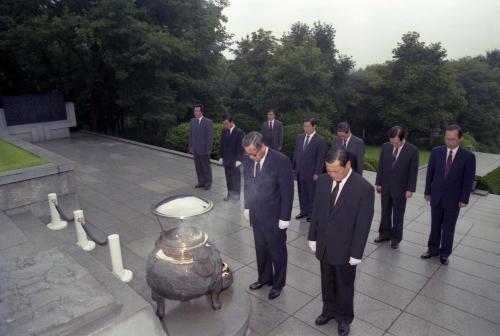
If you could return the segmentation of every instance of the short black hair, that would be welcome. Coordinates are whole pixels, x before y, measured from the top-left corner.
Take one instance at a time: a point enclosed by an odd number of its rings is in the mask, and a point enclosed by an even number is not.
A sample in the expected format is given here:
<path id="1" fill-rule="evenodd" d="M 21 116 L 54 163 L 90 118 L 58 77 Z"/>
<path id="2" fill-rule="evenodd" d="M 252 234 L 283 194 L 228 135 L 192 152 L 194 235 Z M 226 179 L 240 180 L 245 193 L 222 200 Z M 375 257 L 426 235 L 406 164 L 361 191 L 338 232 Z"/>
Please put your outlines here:
<path id="1" fill-rule="evenodd" d="M 397 136 L 398 136 L 401 141 L 405 138 L 405 130 L 403 127 L 399 126 L 392 126 L 394 127 L 390 128 L 387 134 L 388 138 L 393 138 Z"/>
<path id="2" fill-rule="evenodd" d="M 463 131 L 461 127 L 459 125 L 455 124 L 450 124 L 452 125 L 447 126 L 445 130 L 446 131 L 451 131 L 458 130 L 458 134 L 459 138 L 463 137 Z"/>
<path id="3" fill-rule="evenodd" d="M 267 114 L 271 112 L 276 115 L 276 113 L 274 109 L 270 109 L 265 113 Z"/>
<path id="4" fill-rule="evenodd" d="M 224 115 L 222 119 L 222 121 L 234 122 L 234 120 L 232 116 L 230 115 Z"/>
<path id="5" fill-rule="evenodd" d="M 204 105 L 200 103 L 199 104 L 195 104 L 193 107 L 193 110 L 198 107 L 199 107 L 201 112 L 204 113 Z"/>
<path id="6" fill-rule="evenodd" d="M 335 161 L 339 161 L 340 165 L 344 168 L 348 161 L 352 161 L 349 154 L 345 149 L 341 148 L 331 148 L 327 153 L 325 158 L 325 162 L 329 164 L 331 164 L 335 162 Z"/>
<path id="7" fill-rule="evenodd" d="M 317 122 L 315 118 L 313 117 L 308 117 L 304 118 L 303 122 L 306 123 L 304 122 L 309 122 L 312 126 L 316 126 L 317 124 Z"/>
<path id="8" fill-rule="evenodd" d="M 340 122 L 337 126 L 337 132 L 341 132 L 346 133 L 350 132 L 351 129 L 349 123 L 346 121 L 342 121 L 344 122 Z"/>

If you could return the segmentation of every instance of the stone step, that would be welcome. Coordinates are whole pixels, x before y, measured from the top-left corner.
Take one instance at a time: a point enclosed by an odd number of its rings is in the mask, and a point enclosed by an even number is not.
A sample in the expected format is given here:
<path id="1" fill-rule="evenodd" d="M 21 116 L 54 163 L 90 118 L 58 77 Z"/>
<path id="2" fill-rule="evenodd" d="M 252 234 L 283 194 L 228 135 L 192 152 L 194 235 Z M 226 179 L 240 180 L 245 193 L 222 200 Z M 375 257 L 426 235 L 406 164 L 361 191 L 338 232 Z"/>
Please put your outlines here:
<path id="1" fill-rule="evenodd" d="M 55 231 L 49 230 L 41 220 L 30 212 L 7 216 L 0 211 L 0 280 L 0 324 L 0 335 L 137 335 L 137 330 L 146 335 L 166 335 L 151 306 L 129 286 L 121 281 L 100 262 L 90 254 L 82 250 L 75 244 L 76 238 L 73 224 L 69 223 L 66 229 Z M 97 249 L 108 249 L 98 246 Z"/>

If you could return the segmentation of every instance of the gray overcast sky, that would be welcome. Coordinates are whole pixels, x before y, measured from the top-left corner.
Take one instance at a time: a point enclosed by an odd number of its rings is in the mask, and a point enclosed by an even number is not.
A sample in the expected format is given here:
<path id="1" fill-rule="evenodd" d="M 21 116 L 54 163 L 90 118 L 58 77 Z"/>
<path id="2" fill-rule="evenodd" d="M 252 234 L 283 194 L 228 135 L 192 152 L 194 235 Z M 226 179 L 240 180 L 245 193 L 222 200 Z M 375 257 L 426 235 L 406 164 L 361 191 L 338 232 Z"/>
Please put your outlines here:
<path id="1" fill-rule="evenodd" d="M 440 42 L 447 51 L 448 58 L 455 59 L 465 56 L 475 56 L 493 49 L 500 49 L 500 0 L 230 0 L 230 4 L 223 12 L 228 18 L 227 29 L 238 40 L 260 28 L 272 31 L 274 36 L 281 37 L 284 32 L 289 30 L 292 23 L 299 21 L 310 25 L 319 20 L 333 25 L 337 33 L 335 41 L 338 50 L 342 53 L 353 57 L 357 68 L 376 63 L 381 63 L 392 58 L 392 50 L 401 39 L 402 35 L 409 31 L 417 31 L 421 35 L 421 40 L 427 43 Z"/>

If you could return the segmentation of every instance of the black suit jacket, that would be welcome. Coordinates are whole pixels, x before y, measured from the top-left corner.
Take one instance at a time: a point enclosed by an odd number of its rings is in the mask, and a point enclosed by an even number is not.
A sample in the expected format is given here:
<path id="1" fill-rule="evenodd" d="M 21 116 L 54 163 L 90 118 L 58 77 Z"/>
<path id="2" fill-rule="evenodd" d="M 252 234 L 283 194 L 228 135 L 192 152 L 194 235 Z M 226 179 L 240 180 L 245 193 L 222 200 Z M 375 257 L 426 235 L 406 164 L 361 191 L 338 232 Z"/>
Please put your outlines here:
<path id="1" fill-rule="evenodd" d="M 443 207 L 447 209 L 459 209 L 458 202 L 468 204 L 473 182 L 475 175 L 476 161 L 473 153 L 462 148 L 458 149 L 447 177 L 445 179 L 445 169 L 448 152 L 447 146 L 439 146 L 432 149 L 427 169 L 425 195 L 431 195 L 431 206 L 437 206 L 441 201 Z"/>
<path id="2" fill-rule="evenodd" d="M 308 240 L 317 242 L 316 249 L 316 257 L 320 260 L 326 257 L 329 265 L 343 265 L 348 263 L 350 257 L 362 259 L 363 254 L 374 213 L 374 187 L 360 175 L 353 171 L 343 187 L 333 211 L 330 211 L 330 201 L 333 179 L 327 174 L 322 174 L 317 183 L 312 215 L 308 237 Z"/>
<path id="3" fill-rule="evenodd" d="M 229 167 L 234 167 L 237 160 L 238 161 L 243 162 L 243 153 L 242 140 L 244 135 L 242 130 L 235 127 L 231 133 L 229 129 L 223 129 L 221 135 L 220 148 L 220 156 L 223 160 L 223 165 Z"/>
<path id="4" fill-rule="evenodd" d="M 382 147 L 380 154 L 375 184 L 382 187 L 382 194 L 389 194 L 393 197 L 404 197 L 406 191 L 415 192 L 418 172 L 418 161 L 419 159 L 417 147 L 406 141 L 401 150 L 394 166 L 392 166 L 392 157 L 394 148 L 388 141 L 382 145 Z"/>
<path id="5" fill-rule="evenodd" d="M 348 142 L 346 151 L 350 153 L 351 159 L 351 163 L 353 170 L 357 172 L 358 174 L 362 175 L 364 164 L 365 146 L 364 141 L 360 138 L 352 134 Z M 342 140 L 340 137 L 336 137 L 331 145 L 334 149 L 342 147 Z"/>
<path id="6" fill-rule="evenodd" d="M 324 162 L 326 150 L 326 144 L 323 138 L 317 133 L 311 138 L 307 147 L 303 151 L 303 147 L 306 135 L 303 133 L 297 136 L 293 158 L 293 168 L 296 172 L 299 179 L 303 181 L 313 181 L 313 175 L 319 175 L 322 173 L 324 166 Z"/>
<path id="7" fill-rule="evenodd" d="M 243 157 L 244 177 L 244 199 L 245 209 L 249 209 L 251 213 L 251 218 L 256 219 L 251 225 L 258 225 L 269 226 L 278 225 L 278 220 L 290 221 L 294 194 L 294 187 L 291 163 L 287 156 L 268 147 L 268 152 L 260 173 L 256 178 L 253 177 L 254 165 L 254 161 L 247 156 Z"/>
<path id="8" fill-rule="evenodd" d="M 278 150 L 283 147 L 283 126 L 281 121 L 275 119 L 273 124 L 273 128 L 272 132 L 270 131 L 269 124 L 268 120 L 262 123 L 261 130 L 261 134 L 263 135 L 265 144 L 273 149 Z"/>

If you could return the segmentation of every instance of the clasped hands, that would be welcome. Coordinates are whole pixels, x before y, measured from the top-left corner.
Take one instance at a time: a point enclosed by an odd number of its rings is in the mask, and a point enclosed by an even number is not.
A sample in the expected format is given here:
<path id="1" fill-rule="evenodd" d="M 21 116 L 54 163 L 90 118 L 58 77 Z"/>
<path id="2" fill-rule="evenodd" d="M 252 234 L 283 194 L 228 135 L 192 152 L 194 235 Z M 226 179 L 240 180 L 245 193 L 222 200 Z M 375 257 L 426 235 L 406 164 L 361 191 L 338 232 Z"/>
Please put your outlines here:
<path id="1" fill-rule="evenodd" d="M 283 230 L 288 228 L 288 227 L 290 223 L 289 221 L 279 220 L 279 228 Z M 243 214 L 245 219 L 248 221 L 250 220 L 249 209 L 244 209 L 244 210 Z"/>
<path id="2" fill-rule="evenodd" d="M 357 264 L 361 263 L 362 260 L 360 259 L 358 259 L 351 257 L 350 256 L 349 263 L 352 266 L 358 265 Z M 309 247 L 310 248 L 312 252 L 316 252 L 316 241 L 308 241 Z"/>

